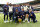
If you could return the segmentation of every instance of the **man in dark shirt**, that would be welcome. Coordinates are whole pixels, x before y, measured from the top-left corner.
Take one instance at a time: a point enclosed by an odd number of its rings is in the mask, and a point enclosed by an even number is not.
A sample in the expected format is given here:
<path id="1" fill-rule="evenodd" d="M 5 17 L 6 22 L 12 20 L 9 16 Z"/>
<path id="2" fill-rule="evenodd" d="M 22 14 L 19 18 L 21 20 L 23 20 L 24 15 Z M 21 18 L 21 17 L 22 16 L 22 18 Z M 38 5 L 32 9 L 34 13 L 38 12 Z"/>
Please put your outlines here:
<path id="1" fill-rule="evenodd" d="M 29 13 L 28 19 L 28 23 L 30 23 L 30 17 L 32 19 L 34 23 L 37 22 L 36 19 L 36 17 L 33 11 L 31 10 L 33 9 L 29 9 L 28 15 Z"/>
<path id="2" fill-rule="evenodd" d="M 17 5 L 15 6 L 14 4 L 13 9 L 13 20 L 14 22 L 14 18 L 17 7 L 18 9 Z"/>
<path id="3" fill-rule="evenodd" d="M 23 8 L 21 11 L 21 17 L 23 22 L 25 22 L 25 13 Z"/>
<path id="4" fill-rule="evenodd" d="M 3 10 L 4 16 L 4 23 L 9 22 L 8 19 L 8 9 L 9 11 L 8 1 L 7 4 L 3 6 Z M 7 14 L 7 18 L 5 22 L 5 17 Z"/>
<path id="5" fill-rule="evenodd" d="M 16 10 L 15 15 L 16 19 L 15 17 L 15 23 L 18 22 L 18 18 L 20 18 L 20 11 L 19 13 L 17 7 Z"/>

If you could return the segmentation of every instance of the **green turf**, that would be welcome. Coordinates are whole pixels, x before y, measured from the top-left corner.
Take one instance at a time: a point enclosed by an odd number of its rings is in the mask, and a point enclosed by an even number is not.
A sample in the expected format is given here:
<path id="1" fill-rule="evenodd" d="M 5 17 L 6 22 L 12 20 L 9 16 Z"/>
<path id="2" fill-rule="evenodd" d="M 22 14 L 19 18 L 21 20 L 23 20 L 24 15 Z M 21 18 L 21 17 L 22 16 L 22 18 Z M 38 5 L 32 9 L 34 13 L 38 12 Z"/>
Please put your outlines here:
<path id="1" fill-rule="evenodd" d="M 4 23 L 3 16 L 3 14 L 0 14 L 0 27 L 40 27 L 40 13 L 35 13 L 36 17 L 38 21 L 37 23 L 32 23 L 32 22 L 28 24 L 27 22 L 19 24 L 20 23 L 15 24 L 14 22 L 6 23 Z"/>

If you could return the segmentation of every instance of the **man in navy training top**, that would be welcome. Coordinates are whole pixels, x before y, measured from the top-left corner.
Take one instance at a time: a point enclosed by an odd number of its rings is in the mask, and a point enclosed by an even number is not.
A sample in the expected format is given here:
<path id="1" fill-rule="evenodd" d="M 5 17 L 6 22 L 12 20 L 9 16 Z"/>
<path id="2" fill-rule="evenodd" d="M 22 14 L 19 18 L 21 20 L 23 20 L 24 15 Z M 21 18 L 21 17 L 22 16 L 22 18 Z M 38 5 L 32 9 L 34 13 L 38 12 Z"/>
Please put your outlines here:
<path id="1" fill-rule="evenodd" d="M 31 10 L 33 9 L 29 9 L 29 12 L 28 23 L 30 23 L 30 17 L 32 19 L 34 23 L 37 22 L 36 17 L 33 11 Z"/>
<path id="2" fill-rule="evenodd" d="M 4 16 L 4 23 L 9 22 L 8 19 L 8 14 L 9 6 L 8 5 L 9 3 L 7 1 L 7 4 L 3 6 L 3 10 Z M 5 22 L 5 17 L 7 14 L 7 18 Z"/>
<path id="3" fill-rule="evenodd" d="M 23 8 L 21 11 L 21 17 L 23 22 L 25 22 L 25 13 Z"/>
<path id="4" fill-rule="evenodd" d="M 13 20 L 14 22 L 15 13 L 17 8 L 18 8 L 17 4 L 13 6 Z"/>

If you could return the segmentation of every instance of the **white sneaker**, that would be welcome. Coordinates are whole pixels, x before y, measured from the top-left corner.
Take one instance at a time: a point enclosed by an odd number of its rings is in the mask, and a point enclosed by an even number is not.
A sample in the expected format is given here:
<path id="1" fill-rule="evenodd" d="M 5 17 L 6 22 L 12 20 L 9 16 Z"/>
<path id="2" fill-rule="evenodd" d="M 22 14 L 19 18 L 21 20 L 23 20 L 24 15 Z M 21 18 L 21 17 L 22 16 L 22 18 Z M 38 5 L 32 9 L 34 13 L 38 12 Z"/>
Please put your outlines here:
<path id="1" fill-rule="evenodd" d="M 3 22 L 6 23 L 6 21 Z"/>
<path id="2" fill-rule="evenodd" d="M 27 20 L 28 22 L 28 19 Z"/>
<path id="3" fill-rule="evenodd" d="M 10 21 L 5 21 L 8 22 Z"/>
<path id="4" fill-rule="evenodd" d="M 12 22 L 12 20 L 9 21 Z"/>
<path id="5" fill-rule="evenodd" d="M 25 21 L 26 20 L 22 21 L 25 22 Z"/>
<path id="6" fill-rule="evenodd" d="M 25 21 L 28 21 L 27 17 L 26 19 L 25 17 Z"/>
<path id="7" fill-rule="evenodd" d="M 28 23 L 30 23 L 29 20 Z"/>
<path id="8" fill-rule="evenodd" d="M 25 22 L 27 19 L 28 18 L 25 18 Z"/>

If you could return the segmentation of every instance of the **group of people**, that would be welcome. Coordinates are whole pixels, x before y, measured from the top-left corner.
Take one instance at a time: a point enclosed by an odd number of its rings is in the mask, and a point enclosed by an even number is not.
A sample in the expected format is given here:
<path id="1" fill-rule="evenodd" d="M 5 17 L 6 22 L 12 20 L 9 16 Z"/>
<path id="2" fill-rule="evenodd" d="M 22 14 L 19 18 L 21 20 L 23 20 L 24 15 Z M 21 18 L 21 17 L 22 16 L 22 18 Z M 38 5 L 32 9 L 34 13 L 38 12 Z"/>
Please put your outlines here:
<path id="1" fill-rule="evenodd" d="M 24 23 L 27 19 L 28 23 L 30 23 L 30 19 L 31 17 L 31 21 L 35 22 L 33 23 L 37 22 L 36 17 L 33 11 L 33 7 L 32 6 L 22 5 L 20 7 L 19 3 L 17 6 L 17 3 L 14 7 L 11 3 L 9 4 L 8 2 L 7 4 L 3 6 L 3 10 L 4 16 L 4 23 L 9 22 L 15 21 L 15 23 L 19 22 L 20 24 L 22 20 Z M 9 17 L 10 21 L 8 21 L 8 15 L 9 13 Z M 7 19 L 5 21 L 5 17 L 7 14 Z"/>

